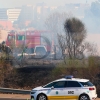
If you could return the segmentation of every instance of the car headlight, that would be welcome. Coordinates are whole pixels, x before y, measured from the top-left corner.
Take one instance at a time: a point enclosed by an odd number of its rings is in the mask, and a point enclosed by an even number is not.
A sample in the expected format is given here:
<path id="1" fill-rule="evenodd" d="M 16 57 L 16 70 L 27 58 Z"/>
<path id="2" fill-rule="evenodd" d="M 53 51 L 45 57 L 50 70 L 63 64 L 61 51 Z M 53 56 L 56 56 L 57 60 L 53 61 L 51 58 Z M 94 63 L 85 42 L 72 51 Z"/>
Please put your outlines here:
<path id="1" fill-rule="evenodd" d="M 38 90 L 33 90 L 32 89 L 31 94 L 35 94 L 37 91 Z"/>

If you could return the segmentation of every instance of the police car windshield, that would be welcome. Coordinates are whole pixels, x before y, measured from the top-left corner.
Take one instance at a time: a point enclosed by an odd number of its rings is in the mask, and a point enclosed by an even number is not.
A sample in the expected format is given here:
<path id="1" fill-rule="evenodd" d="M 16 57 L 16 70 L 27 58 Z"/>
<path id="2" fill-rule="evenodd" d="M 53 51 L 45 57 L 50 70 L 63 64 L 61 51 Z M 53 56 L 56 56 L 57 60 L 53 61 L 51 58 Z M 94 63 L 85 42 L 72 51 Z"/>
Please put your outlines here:
<path id="1" fill-rule="evenodd" d="M 44 88 L 49 88 L 53 86 L 56 82 L 53 82 L 46 85 L 42 87 Z"/>
<path id="2" fill-rule="evenodd" d="M 80 82 L 84 87 L 93 86 L 95 86 L 89 81 L 87 82 Z"/>

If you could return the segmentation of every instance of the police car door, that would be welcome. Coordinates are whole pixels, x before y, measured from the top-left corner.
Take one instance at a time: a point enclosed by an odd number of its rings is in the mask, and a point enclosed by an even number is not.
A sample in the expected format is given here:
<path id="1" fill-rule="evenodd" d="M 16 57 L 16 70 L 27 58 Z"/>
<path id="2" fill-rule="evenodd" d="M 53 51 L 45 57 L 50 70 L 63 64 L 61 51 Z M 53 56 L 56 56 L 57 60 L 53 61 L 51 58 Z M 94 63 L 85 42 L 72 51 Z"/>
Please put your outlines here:
<path id="1" fill-rule="evenodd" d="M 65 95 L 65 100 L 69 100 L 70 98 L 70 100 L 73 99 L 78 99 L 79 91 L 81 87 L 81 86 L 78 82 L 74 81 L 67 81 L 66 86 L 65 93 L 66 97 Z"/>
<path id="2" fill-rule="evenodd" d="M 65 85 L 65 81 L 59 81 L 55 83 L 51 88 L 52 89 L 48 91 L 48 99 L 51 100 L 64 100 L 64 94 L 65 90 L 64 92 Z"/>

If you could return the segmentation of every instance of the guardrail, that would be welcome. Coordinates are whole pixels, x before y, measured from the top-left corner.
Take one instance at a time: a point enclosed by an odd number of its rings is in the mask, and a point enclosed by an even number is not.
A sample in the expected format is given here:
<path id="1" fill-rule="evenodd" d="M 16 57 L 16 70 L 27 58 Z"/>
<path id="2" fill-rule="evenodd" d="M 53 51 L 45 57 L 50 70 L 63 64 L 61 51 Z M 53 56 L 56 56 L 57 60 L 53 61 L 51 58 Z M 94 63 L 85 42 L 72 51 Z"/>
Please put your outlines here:
<path id="1" fill-rule="evenodd" d="M 9 93 L 22 94 L 30 94 L 30 91 L 32 90 L 25 90 L 17 89 L 5 88 L 0 87 L 0 93 Z"/>

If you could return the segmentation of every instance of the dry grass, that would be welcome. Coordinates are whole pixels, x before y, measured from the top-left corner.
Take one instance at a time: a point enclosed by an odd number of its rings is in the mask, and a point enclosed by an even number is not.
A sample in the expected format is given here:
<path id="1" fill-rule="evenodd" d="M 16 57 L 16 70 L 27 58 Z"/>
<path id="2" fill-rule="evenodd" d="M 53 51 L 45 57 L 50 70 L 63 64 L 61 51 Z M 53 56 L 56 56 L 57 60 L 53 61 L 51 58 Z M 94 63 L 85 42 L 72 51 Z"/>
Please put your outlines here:
<path id="1" fill-rule="evenodd" d="M 35 87 L 38 86 L 44 85 L 48 83 L 49 82 L 53 81 L 53 80 L 61 78 L 67 75 L 73 75 L 75 77 L 82 78 L 86 78 L 88 79 L 96 85 L 97 89 L 98 96 L 100 97 L 100 68 L 99 59 L 95 58 L 90 58 L 86 61 L 88 61 L 88 63 L 83 63 L 83 61 L 79 62 L 80 61 L 75 61 L 75 64 L 74 61 L 69 61 L 71 62 L 67 64 L 69 65 L 64 65 L 64 63 L 62 63 L 58 65 L 54 69 L 51 65 L 51 67 L 47 67 L 41 66 L 41 68 L 36 67 L 34 68 L 35 67 L 28 68 L 12 69 L 12 67 L 8 64 L 3 63 L 1 64 L 0 62 L 0 87 L 22 89 L 28 89 L 30 90 Z M 81 63 L 82 64 L 85 64 L 83 65 L 82 66 L 81 68 Z"/>

